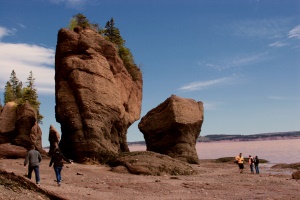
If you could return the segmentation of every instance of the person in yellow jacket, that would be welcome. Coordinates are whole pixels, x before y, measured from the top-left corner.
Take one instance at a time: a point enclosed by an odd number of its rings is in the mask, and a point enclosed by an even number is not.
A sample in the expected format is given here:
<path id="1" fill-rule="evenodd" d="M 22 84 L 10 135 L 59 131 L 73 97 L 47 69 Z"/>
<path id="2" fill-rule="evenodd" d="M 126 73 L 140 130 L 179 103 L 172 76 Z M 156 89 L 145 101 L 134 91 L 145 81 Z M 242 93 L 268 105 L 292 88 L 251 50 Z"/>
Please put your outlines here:
<path id="1" fill-rule="evenodd" d="M 236 160 L 240 170 L 240 173 L 243 173 L 244 165 L 244 156 L 243 158 L 242 153 L 239 154 L 239 155 L 235 157 L 235 161 Z"/>

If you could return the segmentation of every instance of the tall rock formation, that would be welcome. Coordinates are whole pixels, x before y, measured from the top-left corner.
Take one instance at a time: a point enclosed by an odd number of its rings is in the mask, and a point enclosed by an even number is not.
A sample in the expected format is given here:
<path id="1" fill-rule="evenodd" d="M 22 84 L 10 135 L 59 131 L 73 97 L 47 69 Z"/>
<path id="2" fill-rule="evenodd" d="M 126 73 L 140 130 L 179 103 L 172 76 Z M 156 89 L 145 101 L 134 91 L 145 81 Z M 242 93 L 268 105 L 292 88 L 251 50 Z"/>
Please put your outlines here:
<path id="1" fill-rule="evenodd" d="M 50 144 L 50 148 L 48 154 L 51 156 L 55 149 L 59 147 L 60 135 L 56 129 L 55 129 L 53 125 L 50 125 L 49 132 L 49 137 L 48 139 Z"/>
<path id="2" fill-rule="evenodd" d="M 199 160 L 195 149 L 196 141 L 200 133 L 204 116 L 203 103 L 190 99 L 183 98 L 173 95 L 155 108 L 151 110 L 143 117 L 138 125 L 140 131 L 144 134 L 147 150 L 168 155 L 171 157 L 190 163 L 198 163 Z"/>
<path id="3" fill-rule="evenodd" d="M 76 28 L 72 31 L 65 29 L 61 29 L 58 33 L 58 38 L 56 50 L 55 65 L 56 109 L 56 119 L 61 125 L 61 140 L 59 145 L 65 155 L 78 161 L 82 161 L 86 158 L 95 158 L 108 153 L 116 153 L 129 151 L 126 137 L 128 127 L 135 121 L 140 118 L 142 91 L 142 79 L 141 72 L 137 69 L 138 78 L 134 80 L 128 72 L 119 56 L 115 45 L 111 42 L 107 41 L 100 35 L 92 30 Z"/>

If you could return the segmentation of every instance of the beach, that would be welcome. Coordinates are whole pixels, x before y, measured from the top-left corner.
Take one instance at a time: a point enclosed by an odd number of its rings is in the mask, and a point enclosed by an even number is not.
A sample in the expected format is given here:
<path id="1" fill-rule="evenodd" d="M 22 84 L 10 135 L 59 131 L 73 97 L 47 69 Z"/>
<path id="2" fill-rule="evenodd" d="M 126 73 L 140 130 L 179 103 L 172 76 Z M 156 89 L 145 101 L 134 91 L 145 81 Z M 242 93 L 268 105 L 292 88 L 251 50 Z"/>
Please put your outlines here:
<path id="1" fill-rule="evenodd" d="M 39 189 L 56 195 L 62 199 L 76 199 L 80 200 L 95 199 L 133 200 L 138 199 L 155 200 L 159 199 L 163 200 L 186 199 L 254 199 L 299 199 L 299 194 L 300 182 L 292 178 L 291 173 L 294 171 L 290 169 L 278 169 L 270 168 L 270 164 L 260 164 L 260 174 L 251 174 L 249 167 L 246 163 L 244 174 L 240 174 L 237 165 L 231 163 L 217 163 L 213 160 L 200 160 L 200 164 L 191 165 L 197 173 L 193 175 L 186 175 L 172 176 L 168 175 L 160 176 L 151 176 L 123 174 L 112 172 L 108 166 L 96 164 L 92 165 L 73 163 L 75 164 L 65 164 L 62 174 L 62 184 L 59 188 L 56 182 L 53 168 L 49 166 L 49 158 L 44 158 L 41 163 L 40 169 L 41 183 Z M 51 199 L 46 195 L 33 190 L 25 189 L 19 186 L 0 184 L 1 199 L 20 199 L 24 200 L 29 199 Z M 0 159 L 0 168 L 2 171 L 11 172 L 18 176 L 24 177 L 28 169 L 23 167 L 23 159 Z"/>

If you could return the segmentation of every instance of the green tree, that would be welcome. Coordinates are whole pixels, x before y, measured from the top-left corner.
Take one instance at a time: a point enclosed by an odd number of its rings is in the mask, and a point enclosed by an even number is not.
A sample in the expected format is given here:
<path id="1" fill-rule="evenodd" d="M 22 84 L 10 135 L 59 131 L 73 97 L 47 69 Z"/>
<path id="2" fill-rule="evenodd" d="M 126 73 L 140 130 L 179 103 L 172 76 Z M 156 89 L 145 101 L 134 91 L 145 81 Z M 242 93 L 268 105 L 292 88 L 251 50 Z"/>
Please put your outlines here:
<path id="1" fill-rule="evenodd" d="M 103 32 L 104 35 L 108 40 L 117 45 L 118 49 L 119 48 L 125 44 L 125 41 L 121 36 L 119 29 L 116 26 L 115 28 L 115 23 L 113 18 L 111 18 L 111 20 L 106 23 L 105 28 Z"/>
<path id="2" fill-rule="evenodd" d="M 33 75 L 32 71 L 31 71 L 26 83 L 29 84 L 24 88 L 22 88 L 22 84 L 16 76 L 16 74 L 14 70 L 13 70 L 11 74 L 10 80 L 6 83 L 4 94 L 4 103 L 6 104 L 7 102 L 14 101 L 19 105 L 23 105 L 27 100 L 29 104 L 36 110 L 37 114 L 37 119 L 38 123 L 42 124 L 42 121 L 43 117 L 40 113 L 39 111 L 40 105 L 41 104 L 38 99 L 37 91 L 34 84 L 35 79 Z"/>
<path id="3" fill-rule="evenodd" d="M 14 101 L 14 96 L 12 87 L 9 81 L 7 81 L 5 86 L 4 97 L 4 104 L 8 103 L 6 102 Z"/>
<path id="4" fill-rule="evenodd" d="M 83 14 L 79 13 L 79 14 L 74 15 L 72 19 L 70 21 L 69 25 L 69 29 L 72 30 L 77 26 L 79 26 L 83 28 L 83 29 L 87 28 L 91 28 L 91 25 L 88 20 Z"/>
<path id="5" fill-rule="evenodd" d="M 22 82 L 20 82 L 16 75 L 15 71 L 13 70 L 10 77 L 10 80 L 6 83 L 4 95 L 4 102 L 6 103 L 10 101 L 13 101 L 18 102 L 22 97 Z"/>
<path id="6" fill-rule="evenodd" d="M 43 117 L 40 113 L 39 111 L 40 105 L 41 104 L 38 99 L 38 96 L 36 88 L 34 83 L 35 79 L 33 76 L 32 70 L 31 72 L 30 70 L 30 74 L 28 78 L 27 79 L 27 85 L 23 90 L 22 104 L 23 103 L 25 103 L 27 101 L 37 112 L 37 117 L 38 123 L 42 124 L 42 121 Z"/>
<path id="7" fill-rule="evenodd" d="M 136 64 L 135 64 L 133 56 L 130 50 L 130 49 L 125 46 L 125 41 L 122 37 L 119 30 L 115 25 L 114 19 L 112 17 L 111 20 L 107 22 L 104 30 L 102 30 L 102 32 L 105 38 L 115 44 L 116 44 L 120 58 L 121 58 L 125 67 L 131 76 L 133 80 L 138 80 L 140 77 L 140 71 Z"/>

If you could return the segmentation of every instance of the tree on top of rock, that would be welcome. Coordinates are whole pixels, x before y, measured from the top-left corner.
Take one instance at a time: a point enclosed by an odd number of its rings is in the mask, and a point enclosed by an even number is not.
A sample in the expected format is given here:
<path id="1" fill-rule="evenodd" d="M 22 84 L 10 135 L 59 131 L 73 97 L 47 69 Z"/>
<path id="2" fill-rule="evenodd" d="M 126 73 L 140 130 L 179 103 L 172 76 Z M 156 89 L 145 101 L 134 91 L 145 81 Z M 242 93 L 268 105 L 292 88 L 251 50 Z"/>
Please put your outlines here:
<path id="1" fill-rule="evenodd" d="M 8 102 L 13 101 L 20 105 L 24 104 L 26 101 L 36 110 L 38 123 L 42 124 L 42 121 L 43 117 L 40 113 L 39 110 L 40 106 L 40 102 L 38 100 L 37 89 L 36 91 L 34 83 L 35 79 L 31 70 L 29 77 L 27 78 L 28 84 L 25 88 L 22 88 L 22 82 L 20 82 L 16 75 L 15 71 L 13 70 L 11 74 L 10 80 L 6 83 L 4 95 L 4 105 Z"/>
<path id="2" fill-rule="evenodd" d="M 73 29 L 77 26 L 79 26 L 84 29 L 88 28 L 92 29 L 97 32 L 100 32 L 100 28 L 98 24 L 95 23 L 95 24 L 89 22 L 89 20 L 82 14 L 81 13 L 74 15 L 71 19 L 69 25 L 69 29 L 71 30 L 75 30 Z"/>
<path id="3" fill-rule="evenodd" d="M 70 22 L 69 26 L 70 30 L 72 30 L 77 26 L 79 26 L 83 28 L 89 28 L 90 26 L 90 24 L 88 20 L 83 14 L 79 13 L 79 14 L 73 16 L 73 17 Z"/>
<path id="4" fill-rule="evenodd" d="M 38 100 L 38 96 L 37 91 L 34 84 L 35 79 L 33 76 L 32 70 L 31 72 L 30 70 L 30 74 L 28 78 L 27 79 L 27 85 L 24 89 L 23 87 L 23 99 L 22 97 L 23 102 L 21 103 L 25 103 L 27 100 L 33 108 L 37 111 L 37 115 L 38 123 L 42 123 L 43 116 L 39 113 L 40 103 Z"/>
<path id="5" fill-rule="evenodd" d="M 121 37 L 119 29 L 116 26 L 115 28 L 115 23 L 113 18 L 111 18 L 111 20 L 107 22 L 104 30 L 103 31 L 104 37 L 105 35 L 107 39 L 117 45 L 119 48 L 125 44 L 125 40 Z"/>
<path id="6" fill-rule="evenodd" d="M 10 101 L 15 101 L 17 102 L 22 96 L 22 84 L 16 76 L 16 74 L 14 70 L 13 70 L 10 77 L 10 80 L 6 83 L 4 95 L 4 103 L 6 103 Z"/>
<path id="7" fill-rule="evenodd" d="M 125 41 L 122 37 L 119 30 L 115 25 L 114 19 L 112 17 L 111 20 L 107 22 L 104 30 L 101 30 L 101 31 L 107 40 L 108 40 L 117 45 L 119 55 L 123 62 L 125 67 L 131 76 L 133 80 L 138 80 L 139 78 L 139 72 L 137 72 L 137 70 L 139 71 L 139 69 L 135 63 L 134 60 L 133 56 L 130 50 L 130 49 L 125 46 Z"/>
<path id="8" fill-rule="evenodd" d="M 88 28 L 95 31 L 96 32 L 105 37 L 105 39 L 115 44 L 118 50 L 119 55 L 123 62 L 125 67 L 131 76 L 134 81 L 139 80 L 140 80 L 141 76 L 140 75 L 140 71 L 139 67 L 135 64 L 133 56 L 130 50 L 130 49 L 125 46 L 125 41 L 122 37 L 120 33 L 120 30 L 115 26 L 115 22 L 113 18 L 112 18 L 108 21 L 107 22 L 104 29 L 101 29 L 98 24 L 94 24 L 89 22 L 89 21 L 83 14 L 79 13 L 80 14 L 74 15 L 69 24 L 69 29 L 73 31 L 76 26 L 82 27 L 80 28 L 86 29 Z"/>

